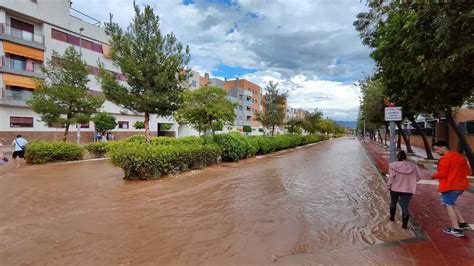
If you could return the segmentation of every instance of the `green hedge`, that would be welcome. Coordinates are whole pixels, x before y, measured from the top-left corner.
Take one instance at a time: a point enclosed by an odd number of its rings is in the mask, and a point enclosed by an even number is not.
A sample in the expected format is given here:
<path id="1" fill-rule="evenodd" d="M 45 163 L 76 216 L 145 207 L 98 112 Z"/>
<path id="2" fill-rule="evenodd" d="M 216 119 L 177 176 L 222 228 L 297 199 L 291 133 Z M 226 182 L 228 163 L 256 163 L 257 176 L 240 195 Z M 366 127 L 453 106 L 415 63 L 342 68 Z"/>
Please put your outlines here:
<path id="1" fill-rule="evenodd" d="M 153 145 L 179 145 L 196 144 L 200 145 L 204 144 L 204 140 L 202 138 L 194 136 L 189 136 L 191 137 L 176 138 L 164 137 L 151 137 L 149 142 Z M 126 142 L 133 143 L 139 143 L 143 144 L 146 143 L 146 137 L 143 135 L 135 135 L 126 139 Z"/>
<path id="2" fill-rule="evenodd" d="M 76 144 L 65 142 L 53 142 L 35 141 L 28 145 L 26 153 L 26 162 L 33 164 L 43 164 L 48 162 L 63 161 L 82 160 L 85 149 L 82 147 Z"/>
<path id="3" fill-rule="evenodd" d="M 222 161 L 238 161 L 243 158 L 250 157 L 256 154 L 257 150 L 251 143 L 248 138 L 244 136 L 237 132 L 230 132 L 232 133 L 214 135 L 213 140 L 216 144 L 222 149 Z M 207 137 L 206 142 L 210 141 L 209 137 Z"/>
<path id="4" fill-rule="evenodd" d="M 114 165 L 121 167 L 124 171 L 125 179 L 131 180 L 132 179 L 154 179 L 181 171 L 185 171 L 189 169 L 201 168 L 216 163 L 221 153 L 219 146 L 215 145 L 184 144 L 170 145 L 150 145 L 132 142 L 117 142 L 109 146 L 108 154 L 111 158 Z"/>
<path id="5" fill-rule="evenodd" d="M 107 151 L 108 142 L 98 142 L 96 143 L 92 143 L 85 146 L 85 149 L 95 158 L 104 158 Z"/>

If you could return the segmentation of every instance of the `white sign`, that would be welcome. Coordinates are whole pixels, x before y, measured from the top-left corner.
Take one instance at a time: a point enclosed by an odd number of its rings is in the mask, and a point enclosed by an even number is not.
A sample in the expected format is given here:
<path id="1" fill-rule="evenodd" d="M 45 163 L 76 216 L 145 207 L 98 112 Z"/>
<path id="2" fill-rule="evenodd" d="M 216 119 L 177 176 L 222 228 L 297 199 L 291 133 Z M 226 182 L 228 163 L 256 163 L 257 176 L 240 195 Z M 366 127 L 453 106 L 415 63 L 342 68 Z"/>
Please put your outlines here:
<path id="1" fill-rule="evenodd" d="M 401 121 L 402 119 L 402 112 L 401 107 L 386 107 L 385 110 L 385 121 Z"/>

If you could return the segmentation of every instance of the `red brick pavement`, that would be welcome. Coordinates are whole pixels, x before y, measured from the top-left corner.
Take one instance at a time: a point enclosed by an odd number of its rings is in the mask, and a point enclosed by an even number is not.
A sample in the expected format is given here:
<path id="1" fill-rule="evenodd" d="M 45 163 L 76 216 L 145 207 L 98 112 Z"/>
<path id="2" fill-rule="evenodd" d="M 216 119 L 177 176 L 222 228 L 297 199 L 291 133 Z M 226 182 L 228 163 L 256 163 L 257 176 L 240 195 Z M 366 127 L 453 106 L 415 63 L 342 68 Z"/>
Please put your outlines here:
<path id="1" fill-rule="evenodd" d="M 465 232 L 465 237 L 459 238 L 441 232 L 443 228 L 450 225 L 449 219 L 444 208 L 440 203 L 437 185 L 427 184 L 419 184 L 417 193 L 413 198 L 410 204 L 410 212 L 415 221 L 421 228 L 427 236 L 427 239 L 420 238 L 412 243 L 404 243 L 399 246 L 387 249 L 383 252 L 394 252 L 400 255 L 401 258 L 409 258 L 413 261 L 407 264 L 424 265 L 474 265 L 474 230 Z M 369 141 L 362 144 L 371 159 L 381 173 L 388 173 L 388 155 L 387 151 L 377 144 Z M 473 224 L 474 222 L 474 193 L 466 191 L 458 200 L 458 206 L 467 222 Z"/>

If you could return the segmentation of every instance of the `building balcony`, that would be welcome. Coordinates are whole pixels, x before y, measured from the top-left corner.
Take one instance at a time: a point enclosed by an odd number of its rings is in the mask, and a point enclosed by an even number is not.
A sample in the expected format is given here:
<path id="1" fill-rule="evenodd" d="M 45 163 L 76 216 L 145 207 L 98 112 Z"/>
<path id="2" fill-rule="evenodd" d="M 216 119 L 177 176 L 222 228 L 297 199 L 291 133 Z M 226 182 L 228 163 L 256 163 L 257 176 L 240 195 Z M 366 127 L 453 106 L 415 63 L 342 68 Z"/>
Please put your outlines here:
<path id="1" fill-rule="evenodd" d="M 246 96 L 252 97 L 253 96 L 253 92 L 248 90 L 244 90 L 244 91 L 243 95 Z"/>
<path id="2" fill-rule="evenodd" d="M 25 107 L 29 105 L 25 102 L 31 99 L 33 95 L 33 90 L 19 89 L 10 88 L 6 87 L 8 88 L 3 88 L 1 91 L 1 95 L 0 104 L 4 105 L 15 106 L 21 106 Z"/>
<path id="3" fill-rule="evenodd" d="M 45 78 L 45 76 L 41 69 L 43 64 L 38 63 L 31 60 L 26 60 L 16 59 L 4 56 L 0 57 L 0 71 L 3 72 L 20 75 L 25 76 L 41 78 Z"/>
<path id="4" fill-rule="evenodd" d="M 0 39 L 10 41 L 28 46 L 39 49 L 45 50 L 44 41 L 44 37 L 42 34 L 34 33 L 16 28 L 4 23 L 0 25 Z"/>
<path id="5" fill-rule="evenodd" d="M 244 113 L 245 116 L 252 116 L 254 113 L 250 110 L 245 110 Z"/>

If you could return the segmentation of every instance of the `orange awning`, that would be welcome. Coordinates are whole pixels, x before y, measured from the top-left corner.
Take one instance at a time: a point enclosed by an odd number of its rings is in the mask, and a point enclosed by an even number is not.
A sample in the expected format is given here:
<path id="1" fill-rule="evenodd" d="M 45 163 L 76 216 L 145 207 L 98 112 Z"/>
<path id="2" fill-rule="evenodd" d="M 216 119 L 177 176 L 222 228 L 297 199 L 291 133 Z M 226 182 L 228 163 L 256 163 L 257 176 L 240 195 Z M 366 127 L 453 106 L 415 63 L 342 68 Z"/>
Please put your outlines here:
<path id="1" fill-rule="evenodd" d="M 3 74 L 3 80 L 6 86 L 16 86 L 26 88 L 35 89 L 36 85 L 34 80 L 35 79 L 31 78 L 17 75 L 9 74 Z"/>
<path id="2" fill-rule="evenodd" d="M 44 52 L 41 50 L 36 49 L 13 43 L 7 41 L 3 41 L 3 47 L 4 53 L 9 53 L 29 58 L 41 61 L 44 61 Z"/>
<path id="3" fill-rule="evenodd" d="M 102 45 L 102 50 L 105 57 L 110 58 L 111 58 L 110 47 L 109 45 L 103 44 Z"/>

